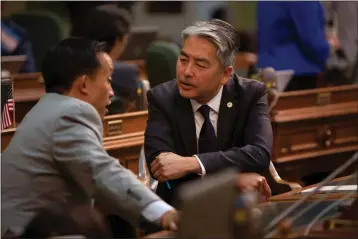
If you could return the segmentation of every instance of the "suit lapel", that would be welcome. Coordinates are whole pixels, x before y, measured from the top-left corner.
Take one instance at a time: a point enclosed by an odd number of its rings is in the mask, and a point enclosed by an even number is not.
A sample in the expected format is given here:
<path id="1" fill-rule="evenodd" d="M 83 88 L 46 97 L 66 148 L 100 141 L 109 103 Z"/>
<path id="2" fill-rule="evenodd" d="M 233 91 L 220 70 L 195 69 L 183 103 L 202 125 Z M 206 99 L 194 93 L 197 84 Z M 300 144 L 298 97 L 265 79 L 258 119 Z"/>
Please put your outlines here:
<path id="1" fill-rule="evenodd" d="M 235 132 L 235 127 L 240 110 L 239 90 L 233 79 L 230 79 L 227 84 L 223 87 L 223 91 L 219 110 L 219 114 L 217 126 L 217 132 L 218 144 L 219 150 L 224 150 L 228 147 L 228 143 L 232 140 L 232 137 Z M 233 78 L 237 77 L 233 74 Z"/>
<path id="2" fill-rule="evenodd" d="M 181 155 L 184 156 L 191 156 L 197 153 L 196 127 L 195 124 L 194 115 L 190 101 L 190 100 L 184 98 L 180 96 L 179 92 L 177 92 L 176 103 L 176 110 L 175 108 L 177 122 L 183 143 L 185 145 L 186 153 L 188 155 Z"/>

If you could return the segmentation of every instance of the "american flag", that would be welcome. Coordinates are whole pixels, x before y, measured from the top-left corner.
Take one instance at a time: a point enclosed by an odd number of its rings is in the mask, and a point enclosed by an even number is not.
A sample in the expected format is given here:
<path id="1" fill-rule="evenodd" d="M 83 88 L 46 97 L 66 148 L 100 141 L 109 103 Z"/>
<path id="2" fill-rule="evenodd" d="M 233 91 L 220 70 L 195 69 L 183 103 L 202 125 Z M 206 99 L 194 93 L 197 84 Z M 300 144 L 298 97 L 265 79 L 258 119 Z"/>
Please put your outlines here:
<path id="1" fill-rule="evenodd" d="M 2 115 L 1 128 L 2 130 L 7 128 L 12 125 L 13 119 L 14 103 L 12 93 L 12 85 L 11 83 L 9 84 L 2 84 L 1 88 L 2 90 Z"/>

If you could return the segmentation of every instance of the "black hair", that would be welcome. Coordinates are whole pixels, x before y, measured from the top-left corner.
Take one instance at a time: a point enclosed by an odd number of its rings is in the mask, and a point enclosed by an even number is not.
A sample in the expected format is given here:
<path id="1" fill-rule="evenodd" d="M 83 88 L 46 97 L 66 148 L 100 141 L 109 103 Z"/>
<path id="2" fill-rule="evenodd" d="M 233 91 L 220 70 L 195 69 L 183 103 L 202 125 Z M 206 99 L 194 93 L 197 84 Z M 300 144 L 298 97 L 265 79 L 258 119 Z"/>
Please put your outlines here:
<path id="1" fill-rule="evenodd" d="M 119 8 L 114 5 L 106 4 L 108 5 L 102 5 L 97 7 L 90 12 L 87 19 L 86 24 L 84 36 L 93 40 L 104 42 L 109 46 L 109 51 L 112 49 L 117 39 L 118 40 L 122 41 L 123 37 L 129 33 L 132 22 L 132 17 L 130 13 L 125 9 Z"/>
<path id="2" fill-rule="evenodd" d="M 71 89 L 73 83 L 76 78 L 77 77 L 84 74 L 93 75 L 98 70 L 100 63 L 97 57 L 97 52 L 105 52 L 105 44 L 83 38 L 73 37 L 61 41 L 59 45 L 48 51 L 44 59 L 42 67 L 42 71 L 46 92 L 51 93 L 49 92 L 63 93 L 67 90 Z"/>
<path id="3" fill-rule="evenodd" d="M 214 9 L 211 14 L 211 18 L 213 19 L 217 19 L 225 21 L 228 21 L 227 16 L 228 12 L 227 14 L 227 9 L 223 7 L 219 7 L 219 8 Z"/>

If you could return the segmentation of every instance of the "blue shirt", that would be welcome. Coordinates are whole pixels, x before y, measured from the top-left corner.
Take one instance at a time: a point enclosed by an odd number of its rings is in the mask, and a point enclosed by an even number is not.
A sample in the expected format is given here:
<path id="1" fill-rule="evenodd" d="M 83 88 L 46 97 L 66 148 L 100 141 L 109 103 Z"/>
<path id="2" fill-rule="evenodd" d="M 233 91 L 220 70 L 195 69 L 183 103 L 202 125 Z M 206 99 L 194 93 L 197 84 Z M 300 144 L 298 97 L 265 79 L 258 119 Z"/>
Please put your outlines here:
<path id="1" fill-rule="evenodd" d="M 316 74 L 323 71 L 330 52 L 330 46 L 325 36 L 324 21 L 324 12 L 320 2 L 316 1 L 306 2 L 300 1 L 294 2 L 290 1 L 272 2 L 260 1 L 257 3 L 258 45 L 258 68 L 272 67 L 276 70 L 285 70 L 290 69 L 294 70 L 296 75 Z"/>

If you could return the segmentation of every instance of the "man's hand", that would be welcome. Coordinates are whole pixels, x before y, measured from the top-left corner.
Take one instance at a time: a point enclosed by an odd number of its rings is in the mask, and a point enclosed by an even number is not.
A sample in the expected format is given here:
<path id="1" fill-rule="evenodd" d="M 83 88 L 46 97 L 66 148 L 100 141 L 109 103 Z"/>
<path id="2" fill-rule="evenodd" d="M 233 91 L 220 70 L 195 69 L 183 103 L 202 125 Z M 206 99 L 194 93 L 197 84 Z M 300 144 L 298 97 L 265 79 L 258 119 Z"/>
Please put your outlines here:
<path id="1" fill-rule="evenodd" d="M 256 191 L 259 193 L 260 199 L 259 201 L 264 201 L 270 197 L 271 197 L 271 190 L 265 178 L 265 177 L 259 175 L 255 173 L 241 173 L 237 178 L 237 183 L 238 189 L 242 192 L 252 191 Z"/>
<path id="2" fill-rule="evenodd" d="M 174 210 L 171 210 L 167 212 L 161 217 L 161 223 L 162 227 L 166 230 L 176 231 L 178 228 L 179 219 L 179 215 L 178 211 Z"/>
<path id="3" fill-rule="evenodd" d="M 199 162 L 193 157 L 183 157 L 173 153 L 169 152 L 165 152 L 158 155 L 151 165 L 151 171 L 155 179 L 156 179 L 160 182 L 163 182 L 167 180 L 176 179 L 180 178 L 191 172 L 196 172 L 199 170 L 201 170 Z"/>
<path id="4" fill-rule="evenodd" d="M 326 37 L 328 42 L 331 47 L 331 52 L 333 52 L 335 50 L 340 48 L 340 42 L 336 35 L 332 33 L 326 33 Z"/>

